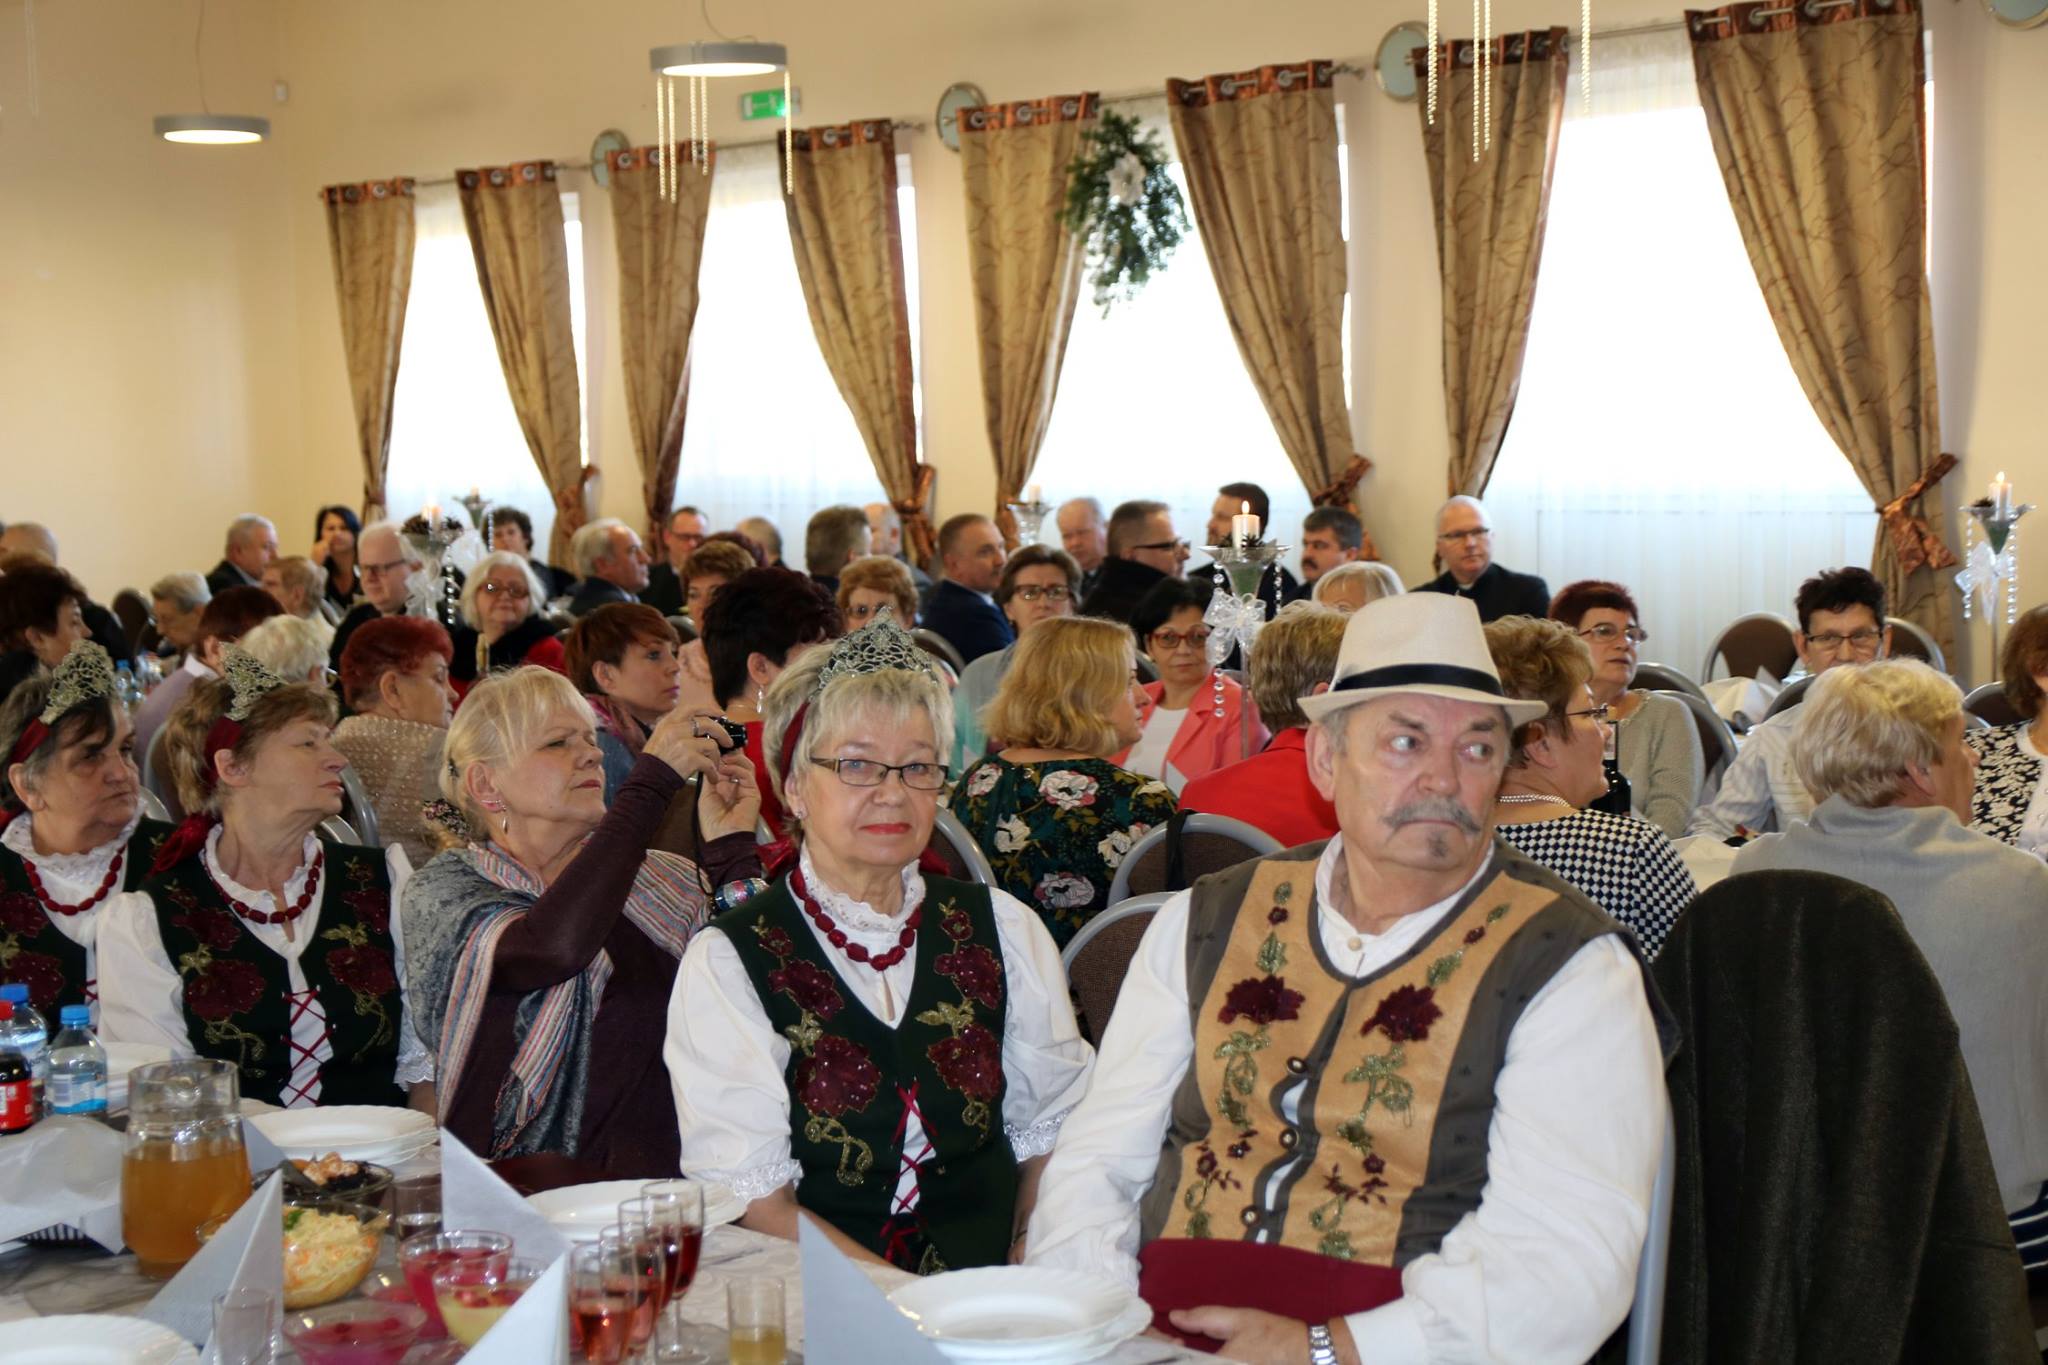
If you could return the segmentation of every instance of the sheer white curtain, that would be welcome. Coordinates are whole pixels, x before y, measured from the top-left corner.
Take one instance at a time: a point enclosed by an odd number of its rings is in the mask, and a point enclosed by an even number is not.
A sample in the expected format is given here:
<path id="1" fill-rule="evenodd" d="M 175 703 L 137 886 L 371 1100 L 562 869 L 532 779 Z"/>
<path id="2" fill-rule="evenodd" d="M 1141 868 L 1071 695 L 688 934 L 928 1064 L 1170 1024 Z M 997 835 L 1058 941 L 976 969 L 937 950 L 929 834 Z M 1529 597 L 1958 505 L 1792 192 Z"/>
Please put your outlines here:
<path id="1" fill-rule="evenodd" d="M 401 520 L 432 503 L 457 516 L 467 516 L 455 500 L 475 488 L 493 504 L 517 507 L 532 517 L 536 545 L 545 550 L 553 522 L 553 500 L 527 446 L 508 393 L 489 325 L 456 190 L 445 185 L 419 189 L 416 204 L 417 242 L 395 396 L 387 484 L 390 513 Z M 577 194 L 563 194 L 573 331 L 584 410 L 584 441 L 587 460 L 590 395 L 582 241 Z"/>
<path id="2" fill-rule="evenodd" d="M 1219 485 L 1239 481 L 1258 482 L 1272 498 L 1272 520 L 1283 543 L 1296 547 L 1288 562 L 1297 565 L 1301 523 L 1309 508 L 1308 495 L 1281 447 L 1237 348 L 1191 215 L 1190 227 L 1165 271 L 1154 276 L 1134 302 L 1118 304 L 1106 318 L 1092 303 L 1086 286 L 1073 323 L 1051 421 L 1032 479 L 1048 503 L 1093 495 L 1108 514 L 1120 501 L 1144 498 L 1168 503 L 1179 535 L 1198 546 Z M 1163 97 L 1120 107 L 1120 112 L 1137 113 L 1174 157 L 1173 175 L 1186 193 Z M 1048 515 L 1040 538 L 1050 545 L 1060 543 L 1053 518 Z"/>
<path id="3" fill-rule="evenodd" d="M 1790 368 L 1739 236 L 1700 110 L 1684 33 L 1672 32 L 1595 40 L 1593 108 L 1583 115 L 1575 81 L 1568 100 L 1520 396 L 1486 498 L 1501 562 L 1545 576 L 1554 590 L 1581 577 L 1617 579 L 1635 592 L 1650 637 L 1643 654 L 1693 673 L 1718 630 L 1741 613 L 1768 609 L 1789 616 L 1797 583 L 1824 567 L 1868 563 L 1876 517 L 1848 462 L 1820 425 Z"/>
<path id="4" fill-rule="evenodd" d="M 676 500 L 703 508 L 714 527 L 729 528 L 745 516 L 764 515 L 781 531 L 788 561 L 801 565 L 804 527 L 813 512 L 830 504 L 863 504 L 885 498 L 869 454 L 822 357 L 801 291 L 788 231 L 778 157 L 771 146 L 720 151 L 707 223 L 691 364 L 690 389 Z M 918 294 L 913 196 L 906 158 L 899 158 L 899 199 L 914 357 L 917 351 Z"/>

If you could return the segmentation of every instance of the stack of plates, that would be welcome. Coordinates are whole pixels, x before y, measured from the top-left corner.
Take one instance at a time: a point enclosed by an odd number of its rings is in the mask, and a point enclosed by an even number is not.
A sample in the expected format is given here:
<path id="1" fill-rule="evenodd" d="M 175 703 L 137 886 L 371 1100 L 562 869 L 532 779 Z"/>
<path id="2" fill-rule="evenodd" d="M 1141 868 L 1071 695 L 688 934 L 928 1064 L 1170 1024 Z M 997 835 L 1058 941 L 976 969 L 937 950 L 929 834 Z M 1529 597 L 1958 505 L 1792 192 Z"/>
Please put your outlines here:
<path id="1" fill-rule="evenodd" d="M 529 1195 L 526 1202 L 571 1242 L 594 1242 L 602 1231 L 618 1222 L 618 1205 L 641 1195 L 647 1181 L 627 1180 L 568 1186 Z M 707 1182 L 704 1187 L 706 1228 L 733 1223 L 743 1214 L 748 1204 L 725 1185 Z"/>
<path id="2" fill-rule="evenodd" d="M 1143 1331 L 1151 1322 L 1151 1309 L 1131 1291 L 1078 1272 L 1024 1266 L 1008 1266 L 944 1273 L 903 1286 L 889 1296 L 892 1304 L 915 1322 L 920 1332 L 951 1360 L 977 1365 L 1030 1361 L 1035 1365 L 1069 1365 L 1098 1358 Z"/>
<path id="3" fill-rule="evenodd" d="M 286 1158 L 311 1159 L 330 1153 L 339 1153 L 343 1158 L 393 1167 L 422 1154 L 436 1144 L 439 1132 L 431 1117 L 415 1110 L 386 1106 L 332 1106 L 281 1110 L 244 1118 L 246 1122 L 279 1148 Z"/>
<path id="4" fill-rule="evenodd" d="M 0 1333 L 0 1365 L 199 1365 L 199 1353 L 173 1331 L 141 1319 L 111 1315 L 67 1315 L 10 1321 Z"/>

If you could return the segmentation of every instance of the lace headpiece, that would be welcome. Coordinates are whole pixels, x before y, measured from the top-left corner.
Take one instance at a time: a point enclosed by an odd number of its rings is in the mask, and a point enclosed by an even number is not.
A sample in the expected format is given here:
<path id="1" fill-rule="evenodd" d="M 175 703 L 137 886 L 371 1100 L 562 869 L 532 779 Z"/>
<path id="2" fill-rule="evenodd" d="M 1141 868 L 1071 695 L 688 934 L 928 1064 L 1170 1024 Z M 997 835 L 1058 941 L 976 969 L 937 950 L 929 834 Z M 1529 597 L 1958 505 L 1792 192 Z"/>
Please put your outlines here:
<path id="1" fill-rule="evenodd" d="M 96 700 L 116 695 L 116 675 L 109 655 L 103 647 L 89 640 L 79 640 L 55 669 L 53 685 L 46 704 L 40 714 L 27 725 L 10 752 L 9 765 L 25 761 L 48 737 L 52 728 L 65 714 Z"/>
<path id="2" fill-rule="evenodd" d="M 224 654 L 223 673 L 232 691 L 232 699 L 225 718 L 238 723 L 246 720 L 255 704 L 268 694 L 288 685 L 287 680 L 276 673 L 260 660 L 238 647 L 230 646 Z"/>
<path id="3" fill-rule="evenodd" d="M 213 722 L 206 735 L 200 761 L 200 780 L 210 792 L 218 782 L 217 753 L 237 747 L 244 734 L 243 724 L 262 697 L 288 685 L 288 681 L 252 655 L 231 645 L 224 654 L 221 671 L 232 692 L 227 712 Z M 219 816 L 195 811 L 159 845 L 152 871 L 162 873 L 198 852 Z"/>
<path id="4" fill-rule="evenodd" d="M 835 678 L 895 669 L 937 676 L 927 657 L 908 633 L 894 622 L 891 608 L 883 606 L 869 624 L 843 637 L 832 646 L 825 665 L 821 668 L 811 694 L 815 699 Z"/>

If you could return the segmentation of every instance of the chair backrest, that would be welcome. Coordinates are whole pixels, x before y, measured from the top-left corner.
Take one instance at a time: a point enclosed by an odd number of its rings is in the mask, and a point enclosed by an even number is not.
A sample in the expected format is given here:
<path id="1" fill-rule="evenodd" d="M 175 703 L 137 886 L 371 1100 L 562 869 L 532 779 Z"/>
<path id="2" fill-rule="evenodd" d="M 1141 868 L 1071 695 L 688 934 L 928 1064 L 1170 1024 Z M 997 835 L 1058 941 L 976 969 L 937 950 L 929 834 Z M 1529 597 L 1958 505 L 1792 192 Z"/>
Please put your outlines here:
<path id="1" fill-rule="evenodd" d="M 951 665 L 956 675 L 966 667 L 966 662 L 957 648 L 937 632 L 924 627 L 915 627 L 909 632 L 913 641 L 919 648 Z"/>
<path id="2" fill-rule="evenodd" d="M 1134 895 L 1183 889 L 1200 877 L 1250 859 L 1280 852 L 1283 846 L 1274 837 L 1248 823 L 1226 816 L 1198 812 L 1185 815 L 1179 837 L 1183 877 L 1177 886 L 1169 875 L 1169 824 L 1158 825 L 1135 842 L 1118 867 L 1107 898 L 1112 906 Z"/>
<path id="3" fill-rule="evenodd" d="M 992 868 L 984 852 L 950 809 L 939 808 L 927 848 L 946 864 L 948 876 L 993 887 L 997 884 Z"/>
<path id="4" fill-rule="evenodd" d="M 1982 720 L 1988 726 L 1998 727 L 2018 723 L 2022 718 L 2007 698 L 2002 683 L 1986 683 L 1970 691 L 1964 700 L 1963 707 L 1967 713 Z"/>
<path id="5" fill-rule="evenodd" d="M 1630 1313 L 1626 1323 L 1626 1365 L 1658 1365 L 1661 1351 L 1666 1285 L 1668 1273 L 1676 1163 L 1676 1121 L 1667 1092 L 1663 1145 L 1648 1212 L 1648 1221 Z"/>
<path id="6" fill-rule="evenodd" d="M 155 795 L 166 814 L 165 818 L 174 821 L 182 820 L 186 814 L 170 775 L 165 754 L 166 731 L 160 727 L 153 735 L 144 755 L 140 774 L 145 790 Z"/>
<path id="7" fill-rule="evenodd" d="M 1113 904 L 1090 919 L 1064 949 L 1062 955 L 1081 1028 L 1091 1043 L 1099 1043 L 1111 1017 L 1122 983 L 1138 945 L 1157 910 L 1172 893 L 1156 891 Z"/>
<path id="8" fill-rule="evenodd" d="M 1932 635 L 1917 623 L 1901 617 L 1886 617 L 1886 624 L 1892 632 L 1889 658 L 1916 658 L 1927 663 L 1939 672 L 1947 672 L 1944 653 Z"/>
<path id="9" fill-rule="evenodd" d="M 1647 662 L 1638 664 L 1632 684 L 1635 689 L 1651 691 L 1674 691 L 1688 693 L 1703 701 L 1708 700 L 1699 684 L 1682 671 L 1663 663 Z"/>
<path id="10" fill-rule="evenodd" d="M 383 846 L 378 817 L 360 776 L 352 765 L 343 769 L 341 775 L 345 801 L 342 815 L 359 833 L 364 844 L 370 846 Z"/>
<path id="11" fill-rule="evenodd" d="M 1725 662 L 1728 675 L 1753 677 L 1766 669 L 1773 677 L 1783 679 L 1798 660 L 1793 625 L 1776 613 L 1761 612 L 1742 615 L 1724 629 L 1710 647 L 1700 674 L 1701 680 L 1712 680 L 1717 661 Z"/>
<path id="12" fill-rule="evenodd" d="M 117 591 L 109 606 L 120 623 L 127 644 L 132 652 L 141 648 L 145 637 L 154 627 L 152 606 L 149 599 L 136 589 L 129 587 Z"/>
<path id="13" fill-rule="evenodd" d="M 699 639 L 699 631 L 689 616 L 677 614 L 667 617 L 668 624 L 675 630 L 681 643 L 688 643 Z"/>
<path id="14" fill-rule="evenodd" d="M 168 823 L 173 821 L 173 817 L 157 794 L 145 786 L 140 793 L 142 810 L 145 817 L 150 819 Z"/>
<path id="15" fill-rule="evenodd" d="M 1141 651 L 1135 655 L 1135 669 L 1138 679 L 1142 683 L 1155 682 L 1159 680 L 1158 668 L 1148 655 Z"/>
<path id="16" fill-rule="evenodd" d="M 336 843 L 358 845 L 364 842 L 359 836 L 354 826 L 340 816 L 331 816 L 322 820 L 318 826 L 320 833 Z"/>
<path id="17" fill-rule="evenodd" d="M 1774 698 L 1762 720 L 1768 720 L 1797 705 L 1803 701 L 1805 693 L 1813 683 L 1815 675 L 1809 675 L 1799 679 L 1782 689 Z"/>
<path id="18" fill-rule="evenodd" d="M 1704 699 L 1682 691 L 1659 691 L 1655 695 L 1671 698 L 1687 706 L 1692 716 L 1701 744 L 1703 759 L 1701 785 L 1695 801 L 1702 805 L 1715 794 L 1726 769 L 1736 756 L 1738 745 L 1731 728 Z"/>

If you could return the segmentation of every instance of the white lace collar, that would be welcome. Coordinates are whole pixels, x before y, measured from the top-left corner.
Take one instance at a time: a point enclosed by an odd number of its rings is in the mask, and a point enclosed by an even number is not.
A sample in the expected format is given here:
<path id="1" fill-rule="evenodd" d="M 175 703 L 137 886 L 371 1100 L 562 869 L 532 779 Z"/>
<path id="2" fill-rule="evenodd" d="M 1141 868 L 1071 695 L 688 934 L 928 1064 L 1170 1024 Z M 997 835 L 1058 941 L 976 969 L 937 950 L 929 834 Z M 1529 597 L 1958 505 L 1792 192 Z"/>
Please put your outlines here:
<path id="1" fill-rule="evenodd" d="M 807 842 L 799 850 L 799 866 L 804 882 L 821 909 L 844 930 L 857 935 L 893 937 L 900 932 L 904 919 L 921 904 L 925 888 L 915 861 L 902 868 L 902 908 L 896 916 L 887 916 L 873 909 L 869 904 L 837 891 L 820 877 L 810 857 Z"/>
<path id="2" fill-rule="evenodd" d="M 269 891 L 245 887 L 231 878 L 224 870 L 219 860 L 218 847 L 225 828 L 217 823 L 208 834 L 202 853 L 206 869 L 222 891 L 252 909 L 270 913 L 276 909 L 274 898 Z M 314 857 L 320 848 L 317 834 L 308 832 L 303 843 L 301 863 L 282 888 L 286 897 L 294 901 L 301 892 Z"/>
<path id="3" fill-rule="evenodd" d="M 41 875 L 52 876 L 70 882 L 96 884 L 104 878 L 115 856 L 128 846 L 142 817 L 139 801 L 137 810 L 116 839 L 80 854 L 48 854 L 35 851 L 30 816 L 23 816 L 9 823 L 0 834 L 0 843 L 33 865 Z"/>

